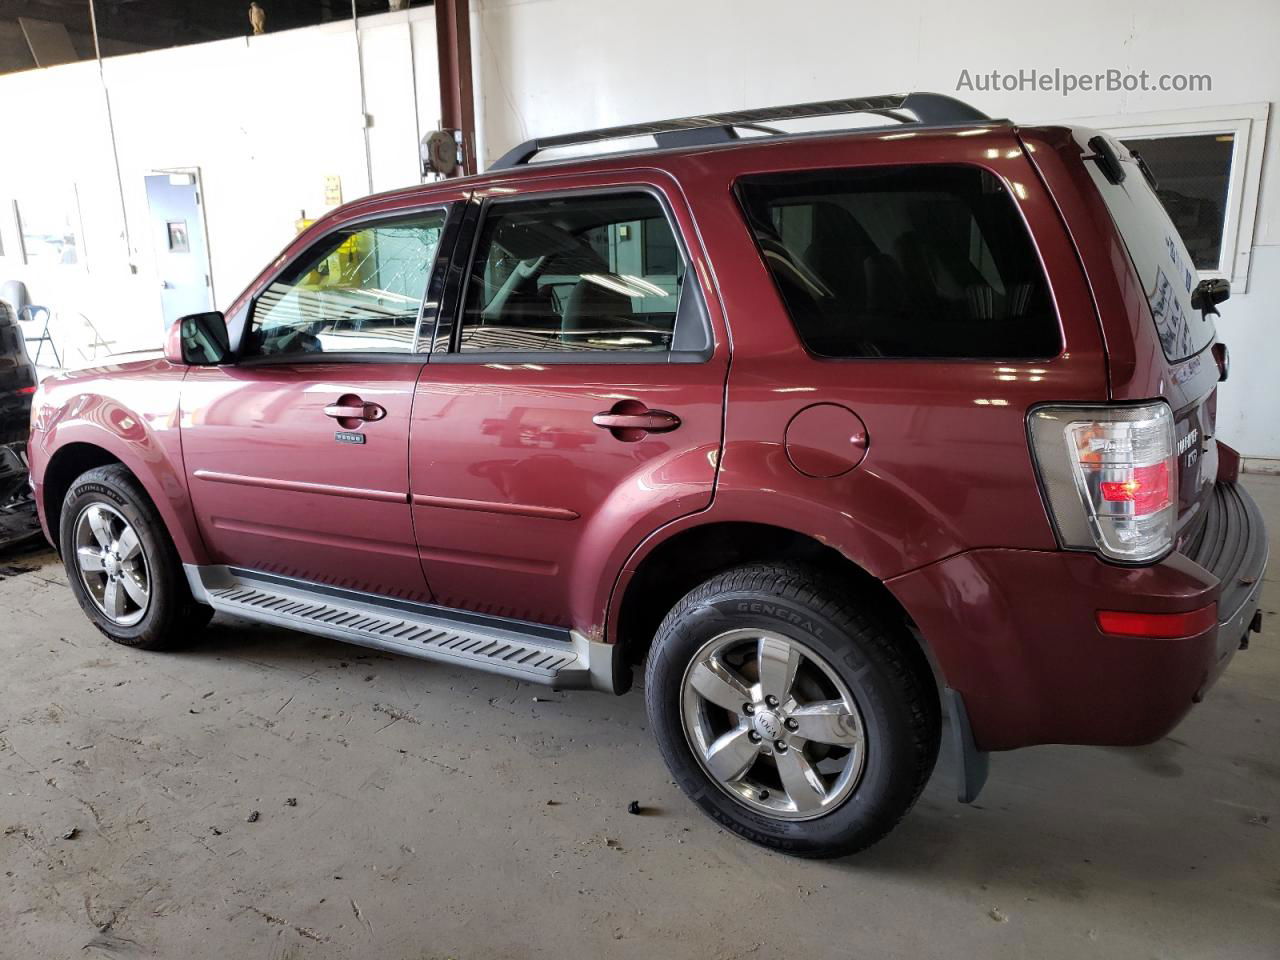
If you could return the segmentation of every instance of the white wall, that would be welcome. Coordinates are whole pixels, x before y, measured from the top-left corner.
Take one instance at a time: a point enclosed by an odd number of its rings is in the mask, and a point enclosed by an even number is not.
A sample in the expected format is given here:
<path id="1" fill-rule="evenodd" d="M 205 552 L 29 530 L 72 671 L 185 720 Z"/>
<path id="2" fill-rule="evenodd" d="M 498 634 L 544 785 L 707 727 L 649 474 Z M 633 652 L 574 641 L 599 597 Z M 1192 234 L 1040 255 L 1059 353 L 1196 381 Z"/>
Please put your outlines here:
<path id="1" fill-rule="evenodd" d="M 62 329 L 54 332 L 70 348 L 69 365 L 85 361 L 73 345 L 84 342 L 73 315 L 81 311 L 121 350 L 158 347 L 163 332 L 144 177 L 156 171 L 197 166 L 201 174 L 216 306 L 225 307 L 294 234 L 301 213 L 314 218 L 325 211 L 325 176 L 340 176 L 345 201 L 369 194 L 355 39 L 349 21 L 261 36 L 111 58 L 103 62 L 116 136 L 130 244 L 124 244 L 125 229 L 97 64 L 88 62 L 0 77 L 0 111 L 8 131 L 20 131 L 26 149 L 0 149 L 0 228 L 7 257 L 0 257 L 0 280 L 24 279 L 34 301 L 57 306 Z M 417 183 L 417 132 L 435 127 L 439 111 L 433 12 L 426 8 L 362 19 L 361 26 L 374 191 Z M 42 189 L 61 190 L 76 185 L 83 227 L 81 266 L 24 266 L 18 256 L 11 200 Z M 409 57 L 411 29 L 418 66 L 415 116 L 413 61 Z"/>
<path id="2" fill-rule="evenodd" d="M 959 73 L 1028 68 L 1212 74 L 1213 89 L 1202 93 L 1023 93 L 959 94 L 991 115 L 1032 121 L 1280 100 L 1280 5 L 1273 0 L 1219 0 L 1209 13 L 1201 0 L 1092 0 L 1042 7 L 1020 0 L 990 0 L 978 6 L 941 0 L 875 4 L 838 0 L 651 0 L 641 5 L 608 0 L 473 0 L 472 26 L 481 158 L 489 161 L 528 136 L 718 110 L 912 89 L 954 93 Z M 36 296 L 88 314 L 123 345 L 155 345 L 161 327 L 143 183 L 146 172 L 198 164 L 203 174 L 217 304 L 224 307 L 291 235 L 298 212 L 321 213 L 324 175 L 340 175 L 346 201 L 368 192 L 354 42 L 349 23 L 110 59 L 106 63 L 134 250 L 126 251 L 95 64 L 85 63 L 0 77 L 0 117 L 36 148 L 0 150 L 0 231 L 11 254 L 15 241 L 8 202 L 34 180 L 76 182 L 83 212 L 87 268 L 24 268 L 11 256 L 0 259 L 0 278 L 25 277 Z M 1219 400 L 1219 435 L 1251 456 L 1280 457 L 1280 347 L 1272 330 L 1280 310 L 1280 170 L 1274 109 L 1267 140 L 1248 294 L 1233 295 L 1218 326 L 1233 355 L 1234 371 Z M 362 20 L 374 190 L 416 183 L 416 138 L 436 126 L 439 111 L 432 9 L 424 8 Z"/>

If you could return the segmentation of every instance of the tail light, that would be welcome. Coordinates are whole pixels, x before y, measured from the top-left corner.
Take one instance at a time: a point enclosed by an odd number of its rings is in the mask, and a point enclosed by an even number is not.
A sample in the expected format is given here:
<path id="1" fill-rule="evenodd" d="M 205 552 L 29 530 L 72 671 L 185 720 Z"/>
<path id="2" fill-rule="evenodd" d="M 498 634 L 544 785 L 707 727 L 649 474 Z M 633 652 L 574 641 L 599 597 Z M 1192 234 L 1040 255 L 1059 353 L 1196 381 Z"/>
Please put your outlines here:
<path id="1" fill-rule="evenodd" d="M 1176 517 L 1177 473 L 1172 412 L 1166 403 L 1158 402 L 1135 407 L 1039 407 L 1030 414 L 1030 433 L 1037 466 L 1061 545 L 1065 548 L 1095 550 L 1111 560 L 1142 562 L 1158 559 L 1172 547 Z"/>

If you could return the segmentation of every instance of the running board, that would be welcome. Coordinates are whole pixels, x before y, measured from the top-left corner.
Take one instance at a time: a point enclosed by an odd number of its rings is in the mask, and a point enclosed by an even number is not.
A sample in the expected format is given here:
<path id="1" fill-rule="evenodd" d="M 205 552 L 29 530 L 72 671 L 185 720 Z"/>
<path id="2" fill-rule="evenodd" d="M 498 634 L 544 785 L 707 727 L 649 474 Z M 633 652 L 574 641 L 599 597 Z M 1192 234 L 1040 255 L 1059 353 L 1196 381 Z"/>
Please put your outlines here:
<path id="1" fill-rule="evenodd" d="M 219 611 L 248 619 L 403 655 L 477 669 L 559 689 L 594 689 L 614 693 L 614 645 L 592 642 L 580 633 L 533 623 L 349 591 L 285 577 L 232 567 L 183 565 L 195 598 Z"/>

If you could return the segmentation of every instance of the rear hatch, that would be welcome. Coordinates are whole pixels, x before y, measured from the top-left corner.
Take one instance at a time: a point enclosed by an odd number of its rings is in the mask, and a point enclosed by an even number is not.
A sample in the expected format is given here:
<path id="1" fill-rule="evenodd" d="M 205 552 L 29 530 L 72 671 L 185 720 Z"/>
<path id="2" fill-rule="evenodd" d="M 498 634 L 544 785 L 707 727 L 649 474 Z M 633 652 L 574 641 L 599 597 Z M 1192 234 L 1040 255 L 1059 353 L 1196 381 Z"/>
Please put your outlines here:
<path id="1" fill-rule="evenodd" d="M 1200 530 L 1216 479 L 1218 454 L 1215 436 L 1216 398 L 1219 370 L 1211 348 L 1216 340 L 1213 318 L 1191 307 L 1192 292 L 1199 280 L 1193 260 L 1138 162 L 1122 144 L 1095 131 L 1075 130 L 1075 135 L 1088 156 L 1095 158 L 1085 164 L 1123 240 L 1146 297 L 1149 322 L 1154 325 L 1162 355 L 1152 359 L 1164 365 L 1168 374 L 1162 378 L 1161 395 L 1169 402 L 1174 413 L 1179 496 L 1176 547 L 1182 551 Z M 1097 138 L 1102 136 L 1118 164 L 1111 165 Z"/>

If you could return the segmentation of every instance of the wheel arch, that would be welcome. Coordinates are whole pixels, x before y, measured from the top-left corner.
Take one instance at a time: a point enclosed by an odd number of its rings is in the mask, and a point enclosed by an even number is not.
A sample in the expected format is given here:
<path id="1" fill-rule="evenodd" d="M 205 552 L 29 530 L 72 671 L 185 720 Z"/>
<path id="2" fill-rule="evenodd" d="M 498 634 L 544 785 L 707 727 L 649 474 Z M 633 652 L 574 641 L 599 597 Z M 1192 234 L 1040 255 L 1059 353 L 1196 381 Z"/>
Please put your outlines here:
<path id="1" fill-rule="evenodd" d="M 200 562 L 204 556 L 203 544 L 195 527 L 185 484 L 180 482 L 181 473 L 168 464 L 163 476 L 158 476 L 155 470 L 148 471 L 130 449 L 114 442 L 110 434 L 97 436 L 83 437 L 58 445 L 47 457 L 39 476 L 38 494 L 48 536 L 54 548 L 60 552 L 60 527 L 62 506 L 67 493 L 78 477 L 95 468 L 112 464 L 122 465 L 139 484 L 157 511 L 183 562 Z"/>
<path id="2" fill-rule="evenodd" d="M 102 447 L 87 442 L 76 442 L 64 445 L 54 452 L 44 469 L 41 493 L 41 503 L 46 521 L 49 538 L 55 549 L 61 553 L 60 538 L 61 511 L 67 492 L 78 477 L 90 470 L 102 466 L 121 463 L 119 458 Z"/>
<path id="3" fill-rule="evenodd" d="M 902 644 L 918 658 L 917 665 L 932 680 L 940 695 L 945 683 L 939 667 L 906 608 L 883 582 L 846 554 L 811 535 L 778 525 L 743 521 L 713 521 L 684 526 L 659 539 L 654 537 L 635 552 L 615 584 L 607 620 L 609 639 L 622 647 L 618 663 L 630 666 L 643 663 L 662 618 L 682 597 L 699 584 L 723 571 L 748 562 L 789 560 L 810 566 L 859 592 L 887 622 L 901 627 Z"/>

